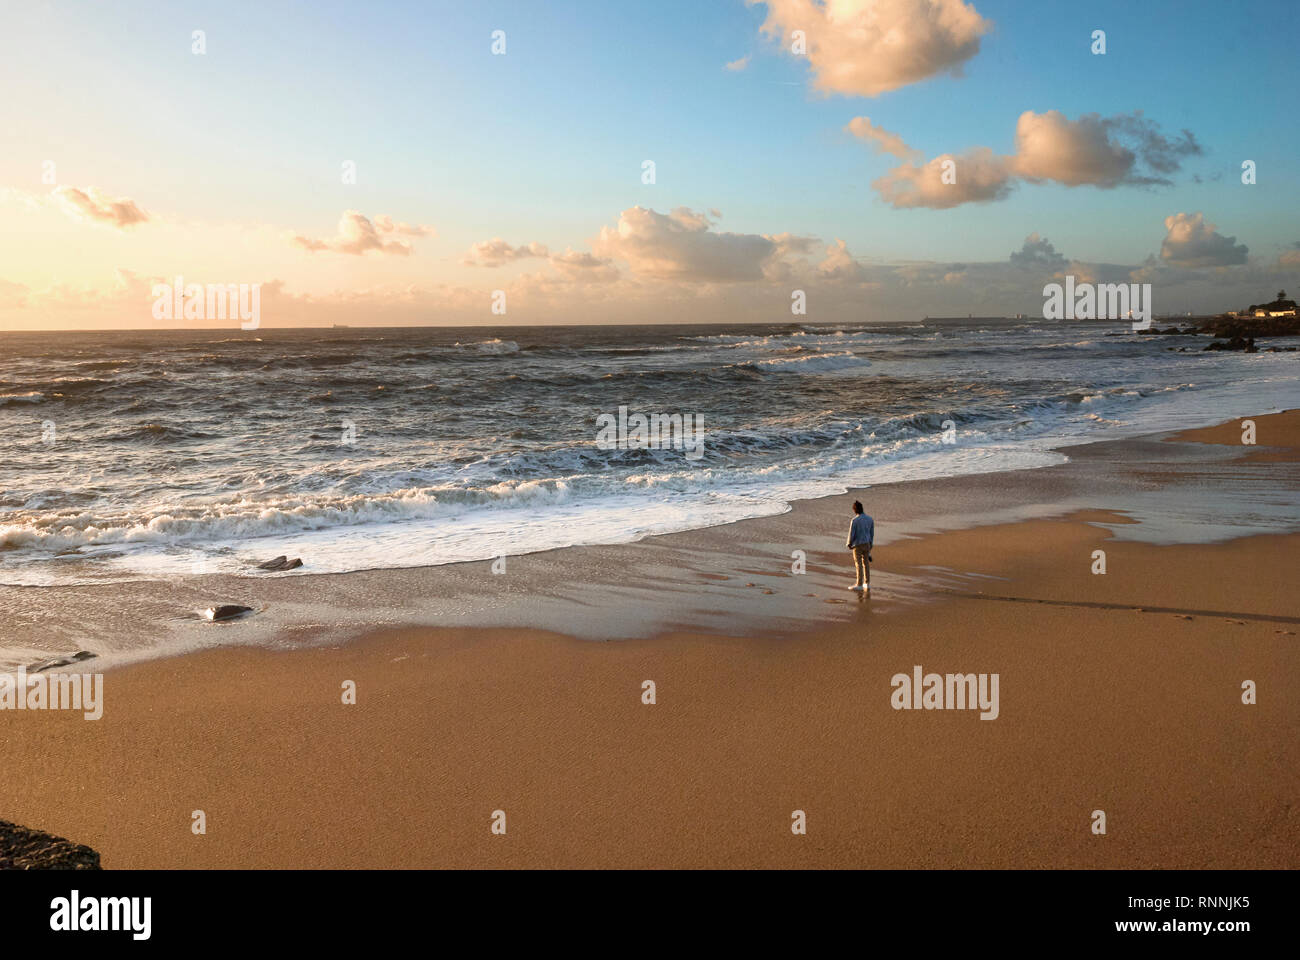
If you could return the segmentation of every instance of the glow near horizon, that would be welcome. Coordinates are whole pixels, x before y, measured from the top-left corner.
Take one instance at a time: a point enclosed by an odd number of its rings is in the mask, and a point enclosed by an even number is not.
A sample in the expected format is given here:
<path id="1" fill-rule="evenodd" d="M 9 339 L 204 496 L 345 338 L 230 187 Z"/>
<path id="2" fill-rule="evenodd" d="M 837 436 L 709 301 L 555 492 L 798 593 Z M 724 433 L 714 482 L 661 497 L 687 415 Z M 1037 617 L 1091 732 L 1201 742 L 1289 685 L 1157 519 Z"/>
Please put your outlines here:
<path id="1" fill-rule="evenodd" d="M 971 5 L 994 26 L 957 78 L 944 73 L 870 98 L 813 91 L 807 64 L 758 32 L 768 10 L 737 1 L 717 4 L 662 3 L 654 15 L 596 2 L 561 11 L 527 3 L 358 6 L 334 2 L 292 10 L 251 4 L 143 5 L 125 12 L 52 3 L 9 11 L 0 54 L 11 95 L 0 108 L 11 146 L 0 158 L 0 329 L 69 324 L 13 303 L 24 294 L 55 292 L 70 317 L 85 316 L 67 303 L 120 284 L 119 269 L 145 279 L 181 275 L 208 282 L 280 282 L 289 294 L 326 298 L 410 287 L 449 289 L 447 322 L 469 317 L 474 296 L 543 269 L 544 262 L 526 258 L 495 269 L 460 263 L 471 245 L 494 238 L 581 253 L 628 208 L 719 210 L 713 230 L 818 238 L 818 250 L 839 238 L 860 262 L 997 263 L 1037 231 L 1069 259 L 1135 265 L 1160 252 L 1165 216 L 1196 210 L 1259 257 L 1274 259 L 1300 239 L 1295 218 L 1300 138 L 1290 117 L 1296 69 L 1275 39 L 1297 23 L 1287 3 L 1266 4 L 1267 17 L 1175 3 L 1101 3 L 1049 10 L 978 0 Z M 1169 136 L 1189 128 L 1206 152 L 1185 162 L 1172 187 L 1103 189 L 1024 183 L 1005 200 L 943 209 L 892 209 L 870 184 L 899 162 L 842 132 L 851 117 L 867 116 L 929 157 L 979 146 L 1012 153 L 1016 116 L 1026 110 L 1109 116 L 1141 110 Z M 287 233 L 327 239 L 345 209 L 436 228 L 436 236 L 410 238 L 411 255 L 310 253 L 286 241 Z M 74 220 L 48 198 L 44 162 L 55 163 L 58 183 L 134 200 L 151 221 L 124 229 Z M 618 319 L 618 303 L 579 286 L 538 319 L 556 322 L 569 295 L 574 320 Z M 977 291 L 939 293 L 882 303 L 887 310 L 942 313 L 945 303 L 978 303 Z M 1296 284 L 1284 272 L 1265 290 L 1254 273 L 1230 301 Z M 1259 164 L 1259 185 L 1243 188 L 1236 168 L 1246 155 Z M 94 317 L 94 325 L 148 326 L 146 314 Z M 656 307 L 655 278 L 631 277 L 647 300 L 638 322 Z M 1087 37 L 1096 27 L 1107 30 L 1107 56 L 1091 56 Z M 529 312 L 494 317 L 483 307 L 482 323 L 529 323 Z M 506 30 L 508 53 L 492 57 L 490 34 Z M 340 183 L 340 162 L 357 161 L 357 184 Z M 641 161 L 656 161 L 657 183 L 641 184 Z M 191 53 L 193 29 L 206 31 L 207 53 Z M 741 297 L 725 283 L 706 308 Z M 1187 292 L 1193 299 L 1226 284 L 1222 276 Z M 779 303 L 769 313 L 715 319 L 783 319 Z M 856 295 L 868 311 L 877 293 L 866 287 Z M 853 319 L 850 296 L 834 320 Z M 1006 310 L 1034 306 L 1028 294 Z M 692 302 L 689 290 L 663 303 Z M 724 67 L 749 56 L 744 71 Z"/>

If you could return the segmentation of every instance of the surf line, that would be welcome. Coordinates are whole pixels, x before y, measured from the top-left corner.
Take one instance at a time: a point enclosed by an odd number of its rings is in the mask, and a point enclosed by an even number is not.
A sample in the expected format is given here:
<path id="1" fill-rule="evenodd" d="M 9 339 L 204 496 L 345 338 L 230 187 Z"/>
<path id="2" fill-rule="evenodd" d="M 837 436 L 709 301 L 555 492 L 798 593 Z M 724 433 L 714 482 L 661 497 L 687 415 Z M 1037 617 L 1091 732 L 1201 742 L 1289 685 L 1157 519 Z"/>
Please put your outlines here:
<path id="1" fill-rule="evenodd" d="M 603 413 L 597 416 L 596 447 L 602 450 L 673 449 L 684 450 L 686 460 L 699 460 L 703 455 L 704 430 L 702 414 L 629 414 L 629 407 L 621 404 L 617 414 Z"/>

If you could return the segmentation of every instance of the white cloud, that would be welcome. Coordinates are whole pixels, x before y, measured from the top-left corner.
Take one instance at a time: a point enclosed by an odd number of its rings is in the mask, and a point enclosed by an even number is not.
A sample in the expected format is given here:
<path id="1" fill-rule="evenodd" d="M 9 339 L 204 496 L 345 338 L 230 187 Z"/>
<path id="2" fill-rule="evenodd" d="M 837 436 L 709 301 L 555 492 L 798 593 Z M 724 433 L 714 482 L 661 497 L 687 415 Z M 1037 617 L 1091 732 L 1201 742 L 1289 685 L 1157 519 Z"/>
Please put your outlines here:
<path id="1" fill-rule="evenodd" d="M 826 248 L 825 257 L 817 266 L 818 277 L 829 280 L 857 282 L 865 282 L 869 279 L 865 268 L 855 260 L 848 250 L 844 240 L 837 238 L 834 243 Z"/>
<path id="2" fill-rule="evenodd" d="M 373 221 L 376 230 L 381 233 L 394 233 L 402 235 L 419 237 L 436 235 L 436 231 L 433 227 L 425 225 L 415 225 L 393 221 L 388 215 L 377 215 Z"/>
<path id="3" fill-rule="evenodd" d="M 604 226 L 591 245 L 597 256 L 625 261 L 635 274 L 653 278 L 723 282 L 761 279 L 765 263 L 778 251 L 778 244 L 768 237 L 754 234 L 719 233 L 711 231 L 712 222 L 703 214 L 680 207 L 667 214 L 636 206 L 623 211 L 615 227 Z"/>
<path id="4" fill-rule="evenodd" d="M 129 198 L 109 198 L 93 186 L 84 191 L 67 185 L 59 185 L 52 191 L 52 195 L 66 213 L 75 218 L 109 225 L 118 229 L 124 229 L 149 220 L 149 216 Z"/>
<path id="5" fill-rule="evenodd" d="M 875 153 L 887 153 L 904 160 L 919 159 L 920 153 L 907 145 L 899 135 L 873 125 L 868 116 L 853 117 L 844 129 L 854 136 L 873 145 Z"/>
<path id="6" fill-rule="evenodd" d="M 1108 127 L 1097 114 L 1085 115 L 1072 123 L 1058 110 L 1050 110 L 1042 115 L 1027 110 L 1019 117 L 1016 130 L 1016 154 L 1013 167 L 1018 175 L 1031 180 L 1051 180 L 1070 186 L 1089 184 L 1110 188 L 1124 181 L 1136 161 L 1136 153 L 1110 140 Z"/>
<path id="7" fill-rule="evenodd" d="M 386 215 L 379 215 L 372 221 L 357 211 L 349 210 L 342 213 L 335 237 L 322 240 L 311 238 L 298 234 L 290 234 L 291 242 L 310 252 L 327 251 L 353 255 L 361 255 L 371 250 L 386 254 L 406 256 L 413 252 L 410 243 L 398 236 L 429 236 L 436 233 L 432 227 L 424 225 L 413 225 L 394 221 Z"/>
<path id="8" fill-rule="evenodd" d="M 1238 265 L 1246 263 L 1248 250 L 1245 244 L 1236 244 L 1236 237 L 1228 237 L 1218 233 L 1214 224 L 1205 221 L 1202 213 L 1188 214 L 1180 212 L 1165 219 L 1167 234 L 1161 246 L 1161 258 L 1169 264 L 1186 267 L 1209 267 Z"/>
<path id="9" fill-rule="evenodd" d="M 814 89 L 827 93 L 872 97 L 944 73 L 958 73 L 963 63 L 979 51 L 980 37 L 993 26 L 964 0 L 746 0 L 751 4 L 765 2 L 768 10 L 762 30 L 790 52 L 792 31 L 801 30 L 806 35 L 807 57 L 814 75 Z"/>
<path id="10" fill-rule="evenodd" d="M 1016 267 L 1056 271 L 1063 269 L 1068 263 L 1067 258 L 1058 252 L 1049 240 L 1035 232 L 1026 237 L 1021 249 L 1010 254 L 1009 263 Z"/>
<path id="11" fill-rule="evenodd" d="M 550 262 L 562 277 L 573 282 L 582 283 L 605 283 L 617 280 L 620 275 L 618 269 L 607 259 L 603 259 L 586 252 L 576 252 L 569 248 L 563 253 L 550 256 Z"/>
<path id="12" fill-rule="evenodd" d="M 923 165 L 913 162 L 895 168 L 872 183 L 883 199 L 897 207 L 947 208 L 970 202 L 983 202 L 1004 199 L 1018 180 L 1058 183 L 1067 186 L 1089 185 L 1104 189 L 1125 185 L 1170 184 L 1164 174 L 1179 171 L 1183 158 L 1203 152 L 1189 130 L 1174 138 L 1163 136 L 1157 124 L 1137 113 L 1105 117 L 1089 113 L 1072 122 L 1059 111 L 1051 110 L 1041 114 L 1026 110 L 1017 120 L 1014 155 L 998 156 L 988 147 L 976 147 L 959 156 L 945 154 Z M 943 160 L 955 161 L 955 181 L 945 184 Z M 860 124 L 860 137 L 875 139 L 886 132 Z"/>
<path id="13" fill-rule="evenodd" d="M 1092 113 L 1070 122 L 1060 111 L 1050 110 L 1042 114 L 1025 111 L 1017 121 L 1015 169 L 1018 175 L 1028 180 L 1049 180 L 1069 186 L 1088 185 L 1109 188 L 1124 184 L 1168 184 L 1172 182 L 1162 175 L 1179 171 L 1184 157 L 1201 154 L 1202 150 L 1191 131 L 1184 130 L 1179 137 L 1171 138 L 1161 133 L 1158 124 L 1145 118 L 1140 111 L 1108 117 Z"/>
<path id="14" fill-rule="evenodd" d="M 549 254 L 546 246 L 535 242 L 514 247 L 499 237 L 476 243 L 471 247 L 462 262 L 467 265 L 480 265 L 493 268 L 502 266 L 507 263 L 530 258 L 546 258 Z"/>
<path id="15" fill-rule="evenodd" d="M 873 182 L 873 186 L 884 200 L 897 208 L 916 208 L 946 209 L 970 202 L 987 202 L 1002 199 L 1008 195 L 1013 185 L 1009 158 L 995 155 L 989 147 L 977 147 L 959 156 L 944 154 L 924 164 L 908 163 L 895 168 Z"/>

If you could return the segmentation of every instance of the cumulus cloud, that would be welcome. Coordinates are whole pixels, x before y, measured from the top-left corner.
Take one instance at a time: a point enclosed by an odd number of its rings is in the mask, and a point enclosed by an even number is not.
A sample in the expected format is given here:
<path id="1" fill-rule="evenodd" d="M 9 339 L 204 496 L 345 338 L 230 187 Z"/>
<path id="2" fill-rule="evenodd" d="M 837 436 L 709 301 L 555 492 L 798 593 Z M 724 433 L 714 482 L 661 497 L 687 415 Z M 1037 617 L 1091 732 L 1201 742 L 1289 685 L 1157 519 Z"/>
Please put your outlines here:
<path id="1" fill-rule="evenodd" d="M 386 215 L 379 215 L 372 221 L 358 211 L 349 210 L 342 213 L 335 238 L 317 239 L 298 234 L 290 234 L 290 242 L 310 252 L 329 251 L 353 255 L 360 255 L 372 250 L 385 254 L 408 256 L 412 251 L 411 243 L 399 237 L 406 236 L 429 236 L 435 233 L 434 228 L 426 225 L 413 225 L 394 221 Z"/>
<path id="2" fill-rule="evenodd" d="M 856 261 L 848 250 L 845 241 L 837 238 L 834 243 L 826 248 L 824 259 L 817 265 L 817 275 L 823 279 L 837 281 L 864 282 L 869 280 L 866 269 Z"/>
<path id="3" fill-rule="evenodd" d="M 970 202 L 988 202 L 1005 198 L 1014 185 L 1008 157 L 996 156 L 990 148 L 978 147 L 959 156 L 944 154 L 924 164 L 907 163 L 893 169 L 873 182 L 873 186 L 884 200 L 897 208 L 916 208 L 946 209 Z"/>
<path id="4" fill-rule="evenodd" d="M 1108 188 L 1123 184 L 1170 184 L 1170 180 L 1162 175 L 1177 172 L 1184 157 L 1203 153 L 1192 132 L 1185 130 L 1176 138 L 1165 137 L 1156 123 L 1144 117 L 1141 112 L 1104 118 L 1093 112 L 1070 122 L 1060 111 L 1050 110 L 1043 114 L 1025 111 L 1017 121 L 1015 169 L 1019 175 L 1029 180 L 1050 180 L 1070 186 L 1089 185 Z"/>
<path id="5" fill-rule="evenodd" d="M 1067 186 L 1089 185 L 1104 189 L 1125 185 L 1171 184 L 1165 174 L 1179 171 L 1183 158 L 1203 152 L 1190 130 L 1173 139 L 1162 134 L 1158 125 L 1138 112 L 1110 117 L 1090 113 L 1072 121 L 1059 111 L 1053 109 L 1041 114 L 1026 110 L 1017 120 L 1014 155 L 998 157 L 988 147 L 977 147 L 958 157 L 947 153 L 923 165 L 913 162 L 895 168 L 872 184 L 884 199 L 896 207 L 948 208 L 969 202 L 984 202 L 1006 198 L 1017 180 L 1058 183 Z M 954 160 L 955 168 L 947 183 L 943 180 L 944 160 Z M 864 139 L 875 134 L 862 127 Z"/>
<path id="6" fill-rule="evenodd" d="M 778 251 L 778 242 L 762 235 L 713 232 L 709 217 L 681 206 L 667 214 L 636 206 L 623 211 L 614 227 L 604 226 L 591 245 L 596 256 L 625 261 L 635 274 L 661 279 L 726 282 L 758 279 L 764 276 L 764 266 Z"/>
<path id="7" fill-rule="evenodd" d="M 491 240 L 475 243 L 462 261 L 465 265 L 480 265 L 493 268 L 502 266 L 508 263 L 530 258 L 546 258 L 549 254 L 546 246 L 535 242 L 514 247 L 499 237 L 495 237 Z"/>
<path id="8" fill-rule="evenodd" d="M 725 69 L 734 72 L 739 72 L 746 69 L 750 61 L 750 56 L 746 55 L 738 59 L 725 64 Z"/>
<path id="9" fill-rule="evenodd" d="M 1018 175 L 1031 180 L 1050 180 L 1070 186 L 1087 185 L 1109 188 L 1124 184 L 1170 184 L 1170 180 L 1163 175 L 1179 171 L 1183 158 L 1204 152 L 1192 133 L 1184 129 L 1179 137 L 1166 137 L 1155 122 L 1144 117 L 1141 112 L 1104 118 L 1094 113 L 1070 122 L 1060 111 L 1050 110 L 1043 114 L 1025 111 L 1017 122 L 1015 167 Z"/>
<path id="10" fill-rule="evenodd" d="M 77 219 L 106 224 L 121 230 L 149 220 L 149 216 L 128 198 L 111 198 L 104 195 L 95 186 L 83 191 L 71 186 L 60 185 L 53 190 L 52 195 L 65 212 Z"/>
<path id="11" fill-rule="evenodd" d="M 787 232 L 773 235 L 764 235 L 773 245 L 772 252 L 762 265 L 763 276 L 767 281 L 784 282 L 792 279 L 796 276 L 795 259 L 806 257 L 817 250 L 819 242 L 816 238 L 797 235 Z"/>
<path id="12" fill-rule="evenodd" d="M 1212 267 L 1238 265 L 1246 262 L 1248 250 L 1246 245 L 1236 243 L 1236 237 L 1227 237 L 1217 232 L 1214 224 L 1205 221 L 1202 213 L 1188 214 L 1180 212 L 1165 219 L 1167 234 L 1161 246 L 1161 259 L 1170 264 L 1186 267 Z"/>
<path id="13" fill-rule="evenodd" d="M 816 238 L 797 235 L 787 232 L 764 236 L 774 244 L 773 257 L 781 259 L 794 255 L 805 255 L 815 251 L 818 242 Z"/>
<path id="14" fill-rule="evenodd" d="M 1068 263 L 1067 258 L 1057 252 L 1049 240 L 1035 232 L 1026 237 L 1021 249 L 1010 254 L 1009 262 L 1016 267 L 1056 271 L 1063 269 Z"/>
<path id="15" fill-rule="evenodd" d="M 597 257 L 590 253 L 573 251 L 570 247 L 562 254 L 557 254 L 551 257 L 552 263 L 577 270 L 590 269 L 597 269 L 608 265 L 611 261 Z"/>
<path id="16" fill-rule="evenodd" d="M 1051 180 L 1072 186 L 1091 184 L 1106 187 L 1117 185 L 1127 177 L 1137 156 L 1121 145 L 1111 142 L 1107 125 L 1096 114 L 1086 115 L 1072 122 L 1056 109 L 1042 114 L 1026 111 L 1019 117 L 1016 130 L 1016 152 L 1013 165 L 1016 173 L 1029 180 Z"/>
<path id="17" fill-rule="evenodd" d="M 394 233 L 402 235 L 419 237 L 436 235 L 436 231 L 433 227 L 425 225 L 415 225 L 393 221 L 388 215 L 377 215 L 373 221 L 375 228 L 379 233 Z"/>
<path id="18" fill-rule="evenodd" d="M 993 27 L 970 4 L 960 0 L 766 0 L 768 15 L 762 30 L 790 50 L 796 29 L 804 33 L 807 57 L 814 75 L 814 89 L 827 93 L 872 97 L 944 73 L 960 75 L 962 64 L 978 52 L 980 37 Z M 752 4 L 764 0 L 748 0 Z"/>
<path id="19" fill-rule="evenodd" d="M 550 256 L 550 262 L 562 277 L 576 283 L 605 283 L 617 280 L 620 275 L 618 270 L 609 259 L 600 258 L 589 252 L 576 252 L 569 248 L 563 253 Z"/>
<path id="20" fill-rule="evenodd" d="M 1053 276 L 1062 277 L 1068 274 L 1075 276 L 1076 282 L 1087 283 L 1111 283 L 1146 282 L 1154 278 L 1143 275 L 1147 267 L 1099 262 L 1088 262 L 1073 260 L 1067 266 L 1057 271 Z M 1154 263 L 1153 258 L 1148 257 L 1147 264 Z"/>
<path id="21" fill-rule="evenodd" d="M 856 137 L 872 145 L 875 153 L 887 153 L 904 160 L 919 159 L 920 153 L 907 145 L 899 135 L 873 125 L 869 117 L 859 116 L 852 119 L 844 129 Z"/>
<path id="22" fill-rule="evenodd" d="M 958 74 L 963 63 L 978 53 L 980 39 L 993 25 L 963 0 L 747 0 L 751 4 L 766 2 L 767 16 L 761 30 L 790 50 L 793 30 L 802 30 L 806 39 L 806 54 L 814 75 L 814 88 L 823 92 L 872 97 L 944 73 Z"/>

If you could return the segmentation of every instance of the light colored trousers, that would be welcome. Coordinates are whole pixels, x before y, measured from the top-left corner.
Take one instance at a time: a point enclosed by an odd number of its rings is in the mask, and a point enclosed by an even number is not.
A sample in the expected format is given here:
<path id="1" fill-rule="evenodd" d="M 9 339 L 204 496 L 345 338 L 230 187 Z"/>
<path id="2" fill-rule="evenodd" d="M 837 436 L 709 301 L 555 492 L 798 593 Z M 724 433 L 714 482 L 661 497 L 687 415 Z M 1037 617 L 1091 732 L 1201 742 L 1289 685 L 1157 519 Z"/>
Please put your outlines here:
<path id="1" fill-rule="evenodd" d="M 868 557 L 870 551 L 870 547 L 865 545 L 857 545 L 853 550 L 856 573 L 856 580 L 855 585 L 861 586 L 869 584 L 870 576 Z"/>

